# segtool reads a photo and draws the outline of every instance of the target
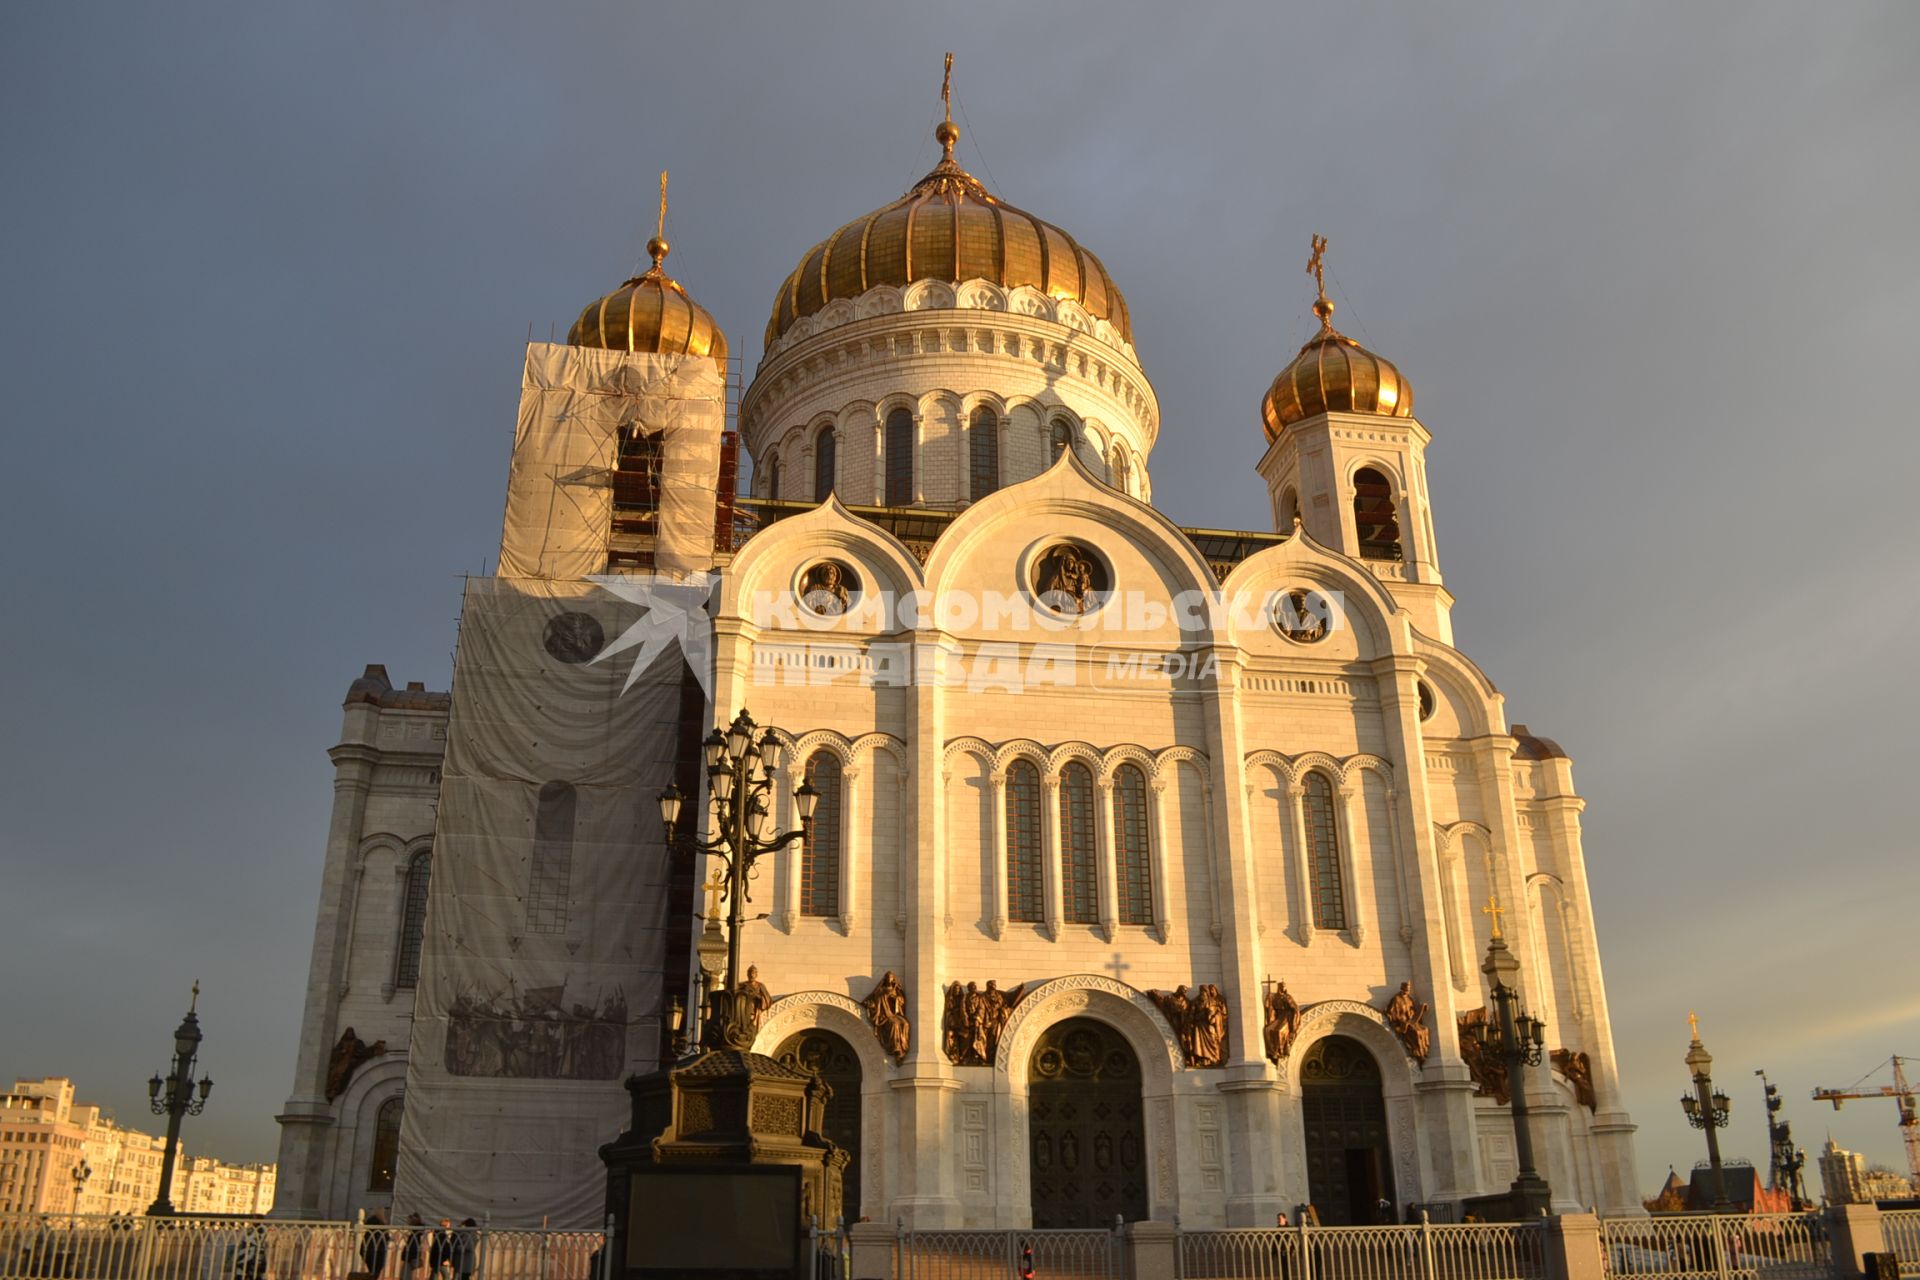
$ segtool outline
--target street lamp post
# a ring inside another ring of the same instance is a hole
[[[1710,1072],[1712,1059],[1699,1038],[1697,1017],[1691,1013],[1688,1018],[1692,1034],[1690,1045],[1685,1061],[1690,1070],[1694,1092],[1681,1098],[1681,1105],[1691,1125],[1705,1132],[1714,1189],[1713,1211],[1719,1213],[1732,1212],[1726,1193],[1724,1175],[1717,1134],[1730,1120],[1731,1098],[1723,1092],[1714,1090]]]
[[[1506,1065],[1519,1169],[1508,1194],[1515,1216],[1522,1221],[1533,1220],[1550,1211],[1551,1193],[1548,1181],[1537,1172],[1522,1066],[1538,1066],[1544,1055],[1545,1024],[1524,1011],[1516,983],[1521,964],[1506,944],[1499,924],[1503,910],[1493,898],[1484,912],[1491,918],[1490,942],[1482,970],[1489,980],[1496,1021],[1476,1024],[1471,1032],[1479,1041],[1482,1051]]]
[[[805,838],[819,793],[805,780],[794,794],[801,828],[782,834],[765,834],[772,816],[770,800],[775,777],[781,769],[785,747],[771,726],[756,739],[757,725],[744,708],[724,733],[717,729],[702,743],[709,796],[714,818],[712,839],[703,840],[679,830],[686,797],[673,785],[659,794],[660,813],[669,845],[717,857],[725,874],[724,886],[713,886],[728,903],[724,989],[710,994],[709,1026],[702,1027],[703,1046],[750,1050],[756,1026],[738,1007],[741,939],[751,871],[760,857]]]
[[[171,1072],[164,1080],[157,1074],[148,1081],[151,1111],[168,1116],[168,1125],[157,1197],[147,1211],[150,1216],[166,1216],[176,1212],[170,1197],[172,1178],[178,1155],[182,1119],[187,1115],[200,1115],[214,1086],[210,1078],[202,1077],[196,1085],[192,1078],[198,1047],[202,1040],[196,1014],[199,985],[196,980],[192,990],[193,998],[188,1012],[175,1032],[175,1053]]]
[[[83,1156],[71,1170],[74,1192],[72,1216],[77,1219],[84,1188],[93,1173]]]

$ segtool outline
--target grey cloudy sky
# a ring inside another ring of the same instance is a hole
[[[1000,195],[1072,230],[1125,289],[1163,414],[1156,501],[1183,523],[1261,528],[1257,401],[1312,326],[1306,240],[1325,232],[1341,327],[1396,361],[1415,384],[1458,640],[1507,694],[1509,713],[1575,755],[1608,985],[1646,1187],[1700,1150],[1678,1111],[1688,1008],[1696,1009],[1739,1113],[1729,1148],[1765,1162],[1754,1067],[1770,1069],[1809,1148],[1824,1132],[1900,1166],[1891,1103],[1818,1110],[1805,1094],[1920,1046],[1912,844],[1915,682],[1903,659],[1917,622],[1912,514],[1917,266],[1920,7],[1909,5],[1097,5],[973,3],[962,6],[19,6],[0,12],[0,378],[6,427],[4,717],[0,722],[0,1072],[65,1074],[133,1120],[194,978],[205,981],[206,1064],[220,1085],[190,1144],[227,1158],[272,1159],[306,973],[341,695],[366,661],[445,687],[460,585],[495,549],[524,338],[565,324],[642,258],[658,169],[673,170],[672,269],[720,319],[752,369],[772,292],[807,247],[845,220],[893,198],[933,163],[940,53],[955,49],[962,159]]]

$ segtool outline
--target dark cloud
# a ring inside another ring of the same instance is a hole
[[[1906,485],[1920,464],[1910,413],[1920,175],[1910,158],[1920,11],[1910,6],[1202,7],[975,4],[960,12],[847,5],[696,7],[23,8],[8,13],[0,69],[7,253],[0,261],[10,486],[0,512],[12,583],[0,628],[11,694],[0,757],[4,1071],[74,1074],[85,1093],[134,1116],[194,977],[204,978],[208,1065],[222,1084],[194,1140],[229,1158],[272,1158],[305,979],[340,693],[366,660],[444,687],[460,572],[481,569],[494,547],[522,339],[556,330],[641,258],[657,169],[674,171],[673,266],[753,360],[774,286],[815,238],[899,192],[931,163],[940,52],[955,48],[963,159],[1006,197],[1072,229],[1126,288],[1165,422],[1154,473],[1159,504],[1184,521],[1260,527],[1258,396],[1309,330],[1306,239],[1326,232],[1341,322],[1411,375],[1429,428],[1437,527],[1461,643],[1507,692],[1510,714],[1572,750],[1588,808],[1586,849],[1645,1184],[1697,1152],[1676,1111],[1688,1007],[1698,1008],[1730,1091],[1767,1065],[1795,1099],[1915,1043],[1906,740],[1917,700],[1899,659],[1917,613]],[[1891,1106],[1834,1117],[1840,1138],[1897,1165]],[[1756,1104],[1736,1123],[1731,1149],[1763,1157]],[[1809,1146],[1829,1116],[1793,1108]]]

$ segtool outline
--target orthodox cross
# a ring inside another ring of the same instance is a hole
[[[664,221],[667,213],[668,203],[667,189],[668,185],[668,171],[662,170],[659,177],[659,194],[656,236],[664,239]]]
[[[193,983],[191,995],[190,1012],[197,1011],[197,998],[200,991],[200,985],[197,979]]]
[[[1111,971],[1117,981],[1124,981],[1122,974],[1132,967],[1123,961],[1121,953],[1115,952],[1112,961],[1103,967]]]
[[[952,52],[947,52],[945,56],[945,67],[941,94],[946,123],[951,123],[951,74],[954,56]]]
[[[1319,297],[1322,301],[1326,298],[1323,274],[1323,257],[1329,241],[1323,236],[1316,234],[1311,237],[1312,251],[1305,271],[1315,278]]]
[[[1496,896],[1490,894],[1488,906],[1482,912],[1491,918],[1491,939],[1501,939],[1503,935],[1501,929],[1500,918],[1505,912],[1500,906]]]
[[[728,888],[727,878],[723,872],[717,869],[703,886],[708,899],[706,917],[710,920],[719,920],[719,900]]]
[[[1690,1011],[1688,1017],[1692,1038],[1695,1042],[1699,1040],[1698,1031],[1698,1022],[1696,1014]]]

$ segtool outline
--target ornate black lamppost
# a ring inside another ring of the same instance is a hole
[[[1713,1211],[1719,1213],[1732,1212],[1727,1198],[1717,1130],[1726,1126],[1730,1120],[1731,1100],[1725,1093],[1713,1089],[1710,1071],[1712,1059],[1699,1038],[1697,1017],[1690,1012],[1689,1019],[1692,1036],[1685,1062],[1690,1068],[1694,1093],[1682,1097],[1681,1104],[1690,1124],[1705,1132],[1714,1189]]]
[[[1793,1143],[1789,1122],[1782,1118],[1784,1104],[1777,1088],[1766,1077],[1762,1068],[1754,1073],[1762,1079],[1764,1101],[1768,1124],[1770,1155],[1770,1183],[1772,1190],[1786,1190],[1796,1211],[1806,1206],[1802,1171],[1805,1163],[1805,1152]]]
[[[741,929],[746,920],[747,884],[757,858],[805,838],[819,793],[806,781],[794,792],[801,828],[782,834],[766,834],[771,818],[770,794],[785,751],[774,728],[767,728],[756,741],[756,724],[744,708],[724,734],[717,729],[702,743],[714,818],[712,838],[704,841],[678,831],[686,797],[673,785],[659,795],[660,812],[669,845],[716,856],[727,878],[719,895],[729,903],[724,989],[711,992],[707,1023],[702,1027],[701,1044],[708,1048],[751,1049],[758,1017],[739,1001]]]
[[[72,1216],[77,1218],[84,1188],[92,1173],[91,1169],[83,1157],[71,1170],[74,1193]]]
[[[1485,910],[1492,920],[1489,947],[1481,971],[1489,978],[1496,1017],[1491,1023],[1478,1023],[1470,1029],[1484,1055],[1501,1061],[1507,1070],[1519,1171],[1508,1193],[1514,1215],[1521,1221],[1533,1220],[1550,1211],[1551,1195],[1549,1183],[1536,1171],[1522,1066],[1539,1066],[1544,1054],[1544,1023],[1523,1011],[1515,981],[1521,968],[1518,960],[1506,945],[1499,922],[1503,912],[1494,898]]]
[[[193,997],[189,1011],[175,1032],[175,1052],[172,1070],[164,1080],[157,1074],[149,1080],[150,1107],[154,1114],[168,1115],[168,1128],[157,1197],[147,1211],[150,1216],[172,1215],[175,1210],[170,1198],[171,1182],[178,1154],[181,1124],[184,1116],[201,1114],[213,1086],[212,1080],[204,1077],[196,1085],[192,1078],[198,1046],[203,1038],[198,1026],[196,1009],[199,986],[196,980],[192,990]]]

